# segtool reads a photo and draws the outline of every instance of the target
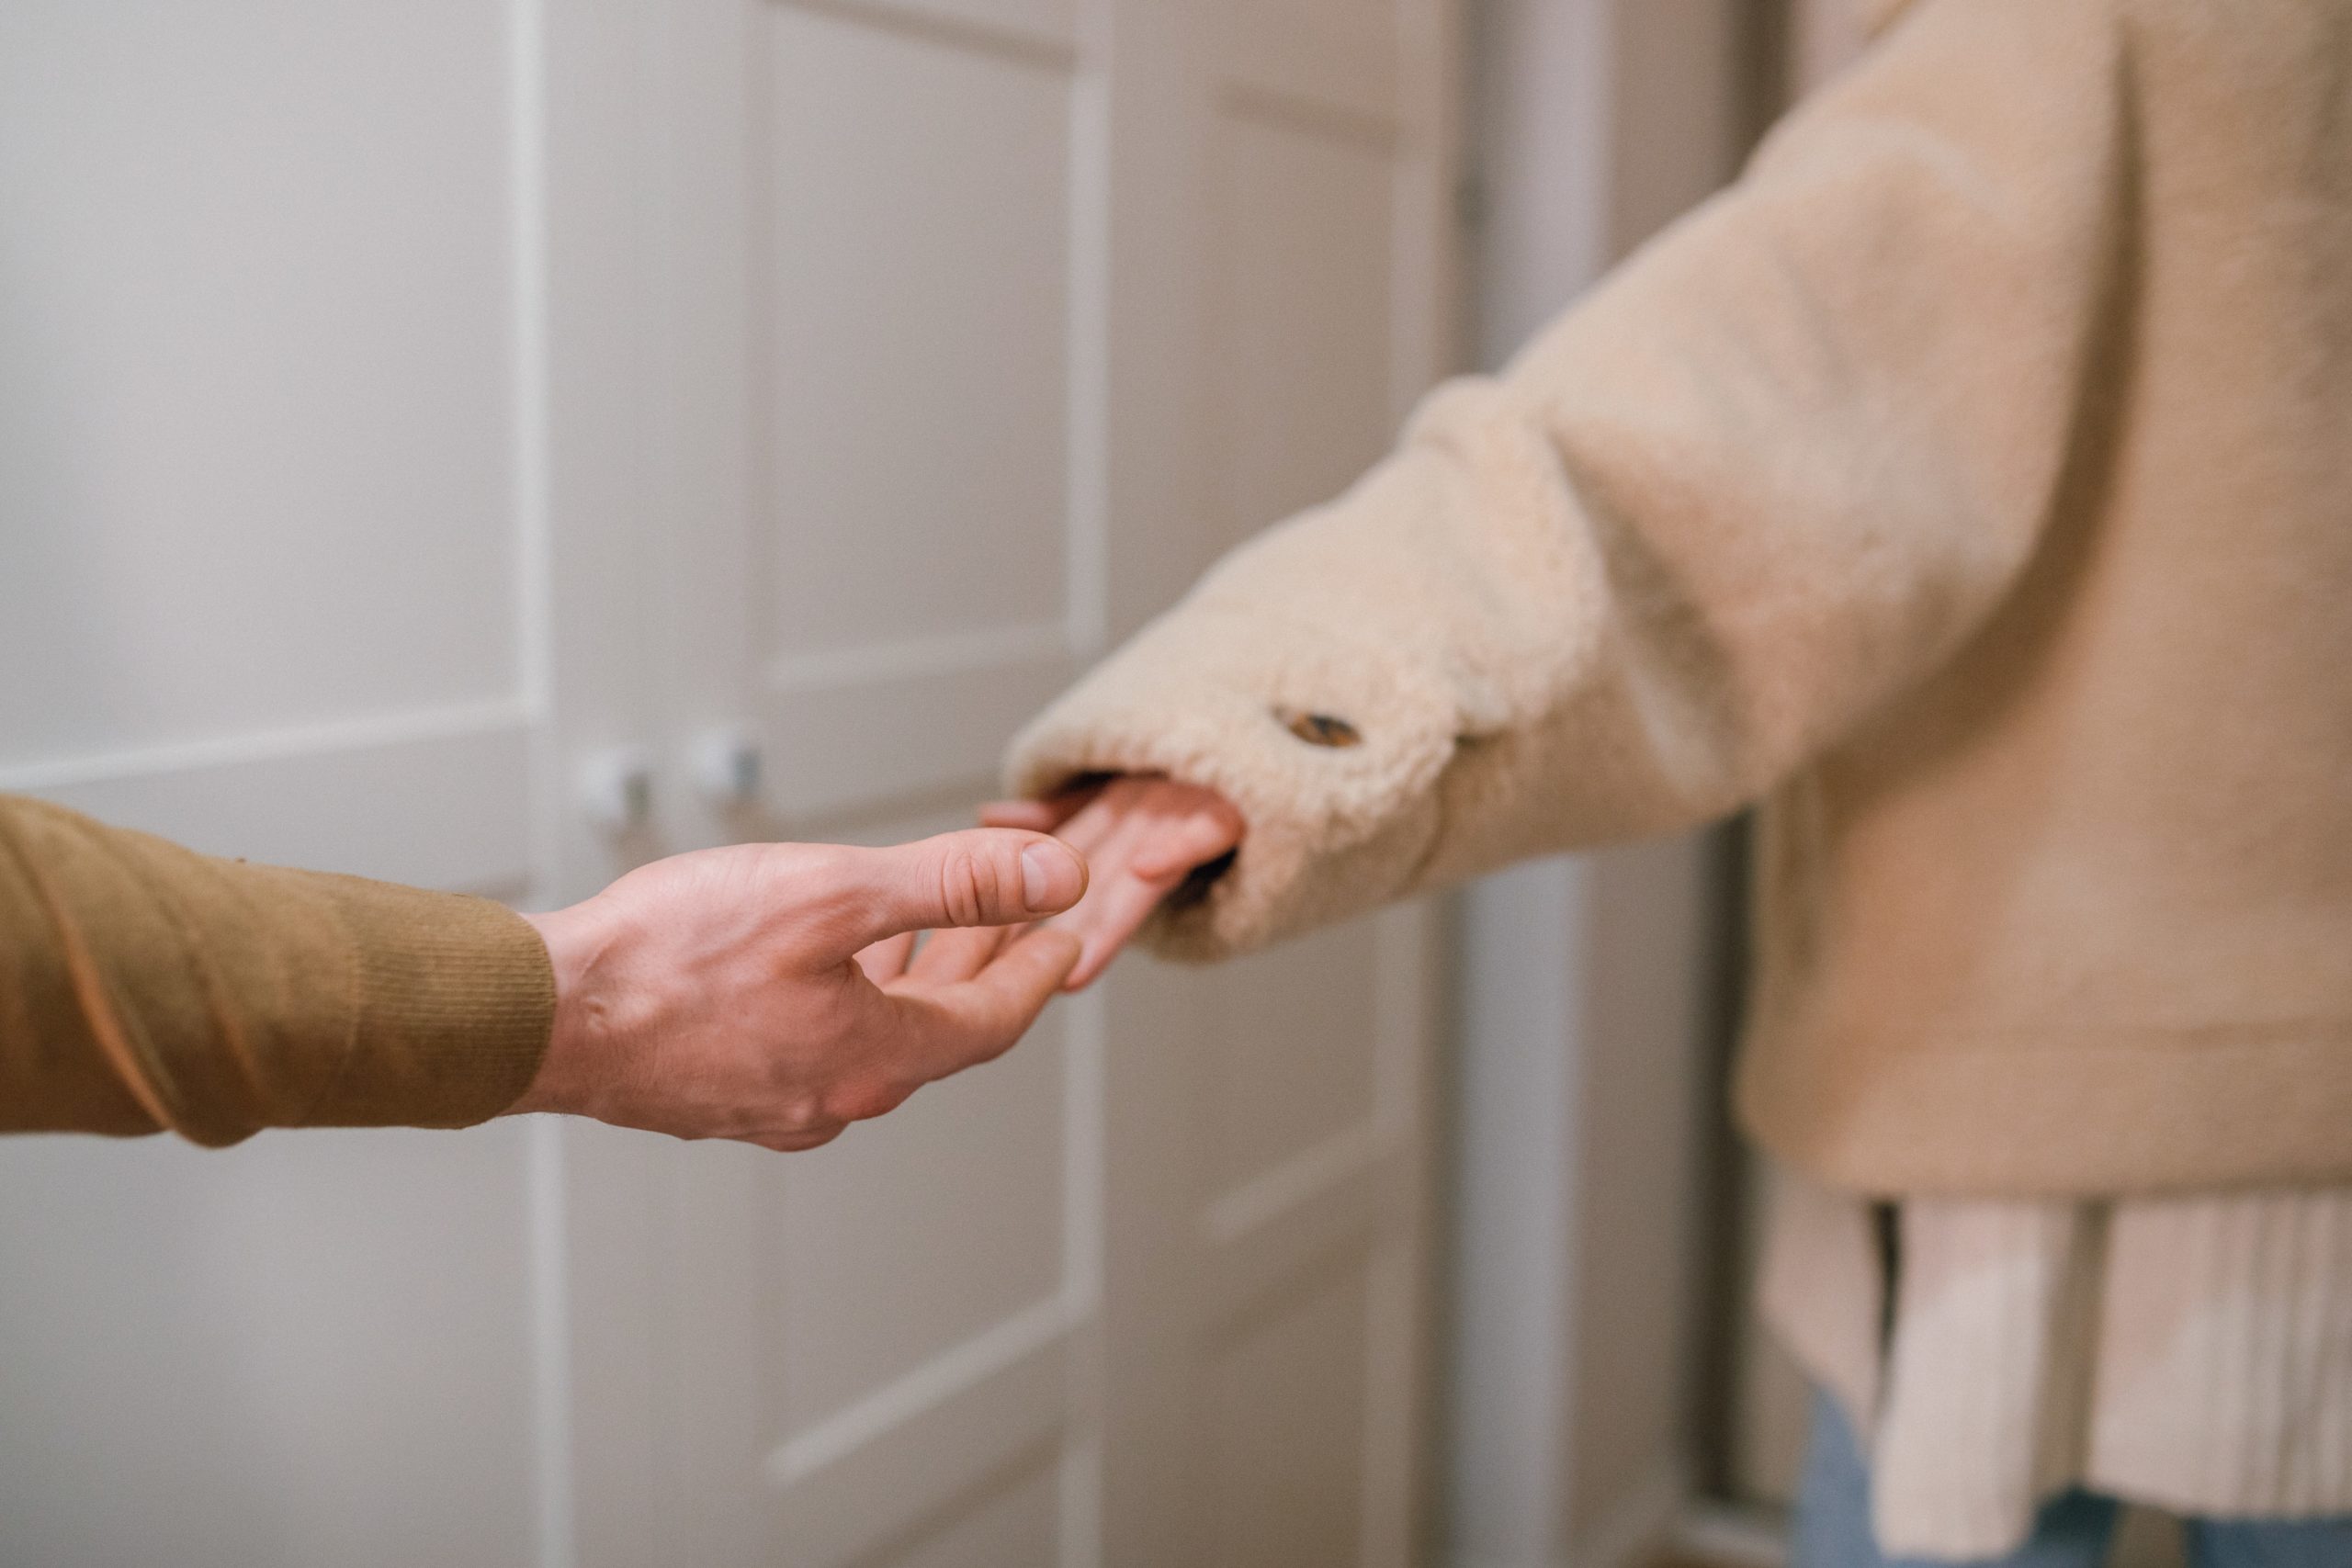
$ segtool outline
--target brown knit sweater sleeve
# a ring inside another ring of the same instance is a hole
[[[347,877],[220,860],[34,800],[0,796],[0,1132],[72,1131],[132,1135],[169,1129],[202,1145],[230,1145],[266,1126],[471,1124],[497,1114],[519,1098],[535,1073],[551,1026],[554,990],[546,950],[528,923],[496,903]]]

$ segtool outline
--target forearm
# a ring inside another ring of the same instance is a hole
[[[201,1144],[228,1144],[268,1125],[469,1125],[495,1114],[524,1092],[546,1045],[554,1002],[547,956],[523,919],[491,902],[336,876],[218,860],[34,801],[0,797],[0,1131],[177,1132]]]

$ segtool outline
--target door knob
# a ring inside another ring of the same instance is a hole
[[[758,742],[748,728],[730,726],[706,734],[694,744],[691,763],[695,784],[713,804],[724,807],[741,807],[755,804],[760,795],[763,759]]]
[[[604,832],[617,835],[643,828],[651,817],[653,773],[650,759],[640,747],[616,747],[589,757],[580,769],[579,802],[592,823]]]

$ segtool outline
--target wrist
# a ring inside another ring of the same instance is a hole
[[[592,979],[595,960],[603,945],[583,904],[563,909],[523,917],[538,933],[547,951],[554,983],[555,1003],[548,1043],[531,1084],[506,1113],[584,1112],[601,1053],[599,1020],[603,1010],[594,1003]]]

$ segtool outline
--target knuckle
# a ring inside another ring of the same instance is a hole
[[[967,841],[947,844],[940,859],[938,868],[940,903],[955,926],[975,926],[988,922],[995,912],[1003,908],[1008,886],[1004,858]],[[1010,886],[1018,886],[1017,875]]]
[[[793,1093],[781,1097],[775,1106],[775,1122],[788,1135],[801,1135],[820,1129],[832,1120],[820,1098],[813,1094]]]

